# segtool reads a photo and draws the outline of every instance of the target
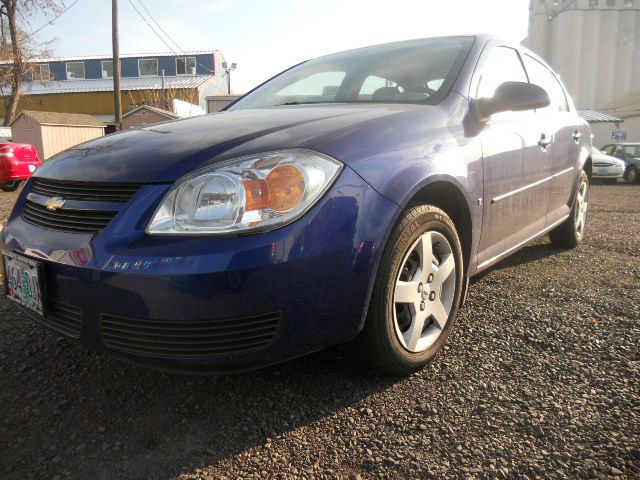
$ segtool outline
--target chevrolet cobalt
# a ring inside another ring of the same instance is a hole
[[[489,36],[458,36],[398,42],[343,52],[304,62],[263,83],[220,113],[155,125],[111,135],[66,150],[47,162],[26,183],[10,216],[4,221],[1,237],[5,292],[10,300],[44,326],[91,348],[138,364],[194,372],[218,372],[257,368],[350,340],[363,359],[383,372],[401,376],[418,370],[434,358],[450,333],[470,279],[545,233],[556,246],[575,247],[584,239],[591,172],[591,134],[561,82],[544,61],[526,49]]]

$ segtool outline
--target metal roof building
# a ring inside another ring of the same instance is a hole
[[[227,93],[227,82],[222,64],[224,58],[220,50],[195,50],[177,53],[158,53],[124,54],[120,58],[121,71],[122,109],[125,113],[141,105],[161,106],[170,105],[175,99],[206,108],[206,96]],[[113,90],[113,63],[110,55],[70,56],[32,59],[31,78],[25,80],[22,85],[22,94],[17,111],[25,110],[90,114],[107,121],[114,117]],[[2,95],[8,95],[11,91],[9,85],[2,85]],[[4,117],[6,102],[0,102],[0,117]]]

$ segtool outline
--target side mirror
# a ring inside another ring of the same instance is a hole
[[[477,110],[480,118],[485,119],[496,113],[507,111],[522,111],[536,109],[546,107],[551,103],[547,91],[536,85],[524,82],[505,82],[498,86],[492,98],[482,98],[477,100]]]

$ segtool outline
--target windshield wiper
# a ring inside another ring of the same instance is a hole
[[[320,103],[318,102],[308,102],[290,101],[292,102],[287,102],[279,104],[273,105],[276,106],[281,106],[296,105],[311,104]]]

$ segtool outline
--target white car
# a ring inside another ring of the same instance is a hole
[[[624,161],[612,156],[607,155],[601,151],[594,147],[592,147],[592,178],[595,180],[600,180],[607,183],[616,183],[618,179],[624,176],[626,165]]]

